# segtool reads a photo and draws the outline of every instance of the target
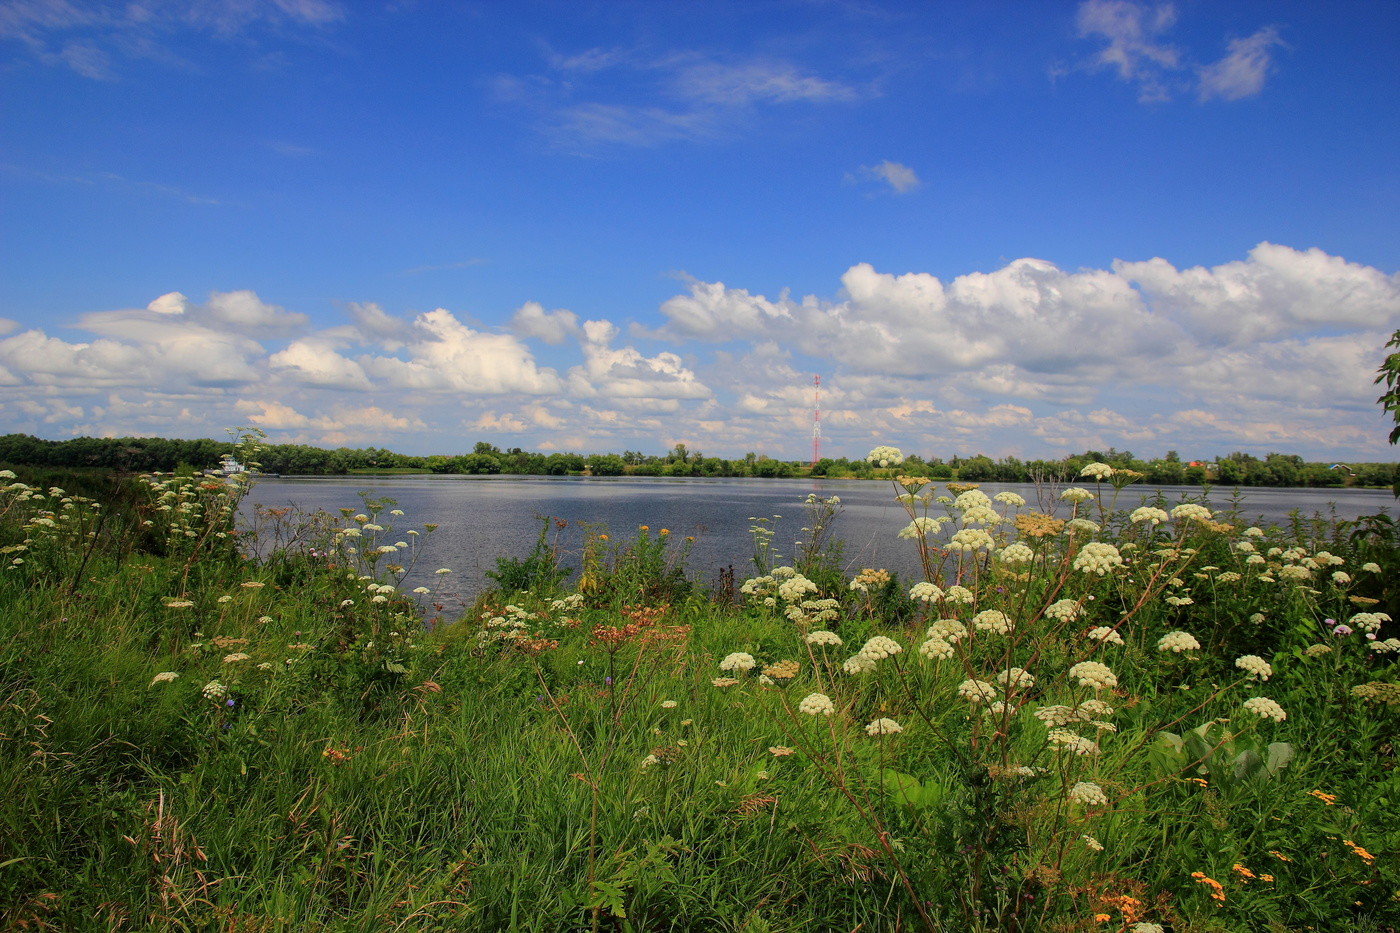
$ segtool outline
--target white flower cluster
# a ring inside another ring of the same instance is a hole
[[[1299,581],[1299,582],[1312,580],[1312,571],[1304,566],[1296,564],[1290,564],[1279,568],[1278,573],[1279,577],[1283,579]]]
[[[1096,523],[1090,520],[1082,518],[1074,518],[1067,522],[1065,526],[1065,532],[1071,536],[1076,535],[1091,536],[1100,532],[1100,526]]]
[[[1154,526],[1161,523],[1169,518],[1168,513],[1164,510],[1154,507],[1144,506],[1136,509],[1130,514],[1130,522],[1135,523],[1149,522]]]
[[[999,693],[991,683],[974,679],[969,679],[962,682],[957,689],[958,694],[972,703],[994,700]]]
[[[737,671],[746,672],[753,669],[756,665],[756,661],[752,655],[744,652],[735,652],[726,656],[719,664],[719,669],[723,671]]]
[[[1123,566],[1123,561],[1116,547],[1107,543],[1097,542],[1090,542],[1085,544],[1076,557],[1074,563],[1074,569],[1103,576],[1115,567]]]
[[[1084,615],[1084,608],[1074,599],[1061,599],[1046,608],[1045,615],[1063,623],[1068,623]]]
[[[879,718],[868,724],[865,728],[866,733],[870,735],[887,735],[896,734],[903,731],[902,727],[894,720],[887,718]]]
[[[942,590],[934,584],[926,582],[916,583],[910,590],[909,595],[911,599],[920,600],[926,602],[932,602],[936,600],[940,600],[944,598],[944,594]]]
[[[1005,687],[1008,692],[1016,690],[1027,690],[1034,686],[1036,680],[1030,673],[1019,667],[1013,667],[997,674],[997,681]]]
[[[1276,722],[1283,722],[1286,718],[1286,713],[1276,702],[1271,699],[1263,697],[1257,697],[1249,699],[1243,705],[1244,709],[1264,719],[1271,719]]]
[[[805,636],[805,643],[813,645],[839,647],[843,643],[839,636],[833,632],[825,630],[820,630],[812,632]]]
[[[913,519],[910,524],[906,526],[898,532],[897,538],[910,540],[922,538],[938,533],[941,523],[950,520],[946,518],[932,518],[921,516]]]
[[[1105,626],[1101,626],[1090,630],[1087,634],[1088,638],[1097,640],[1104,643],[1116,645],[1124,645],[1124,640],[1120,634],[1112,628]]]
[[[977,489],[970,489],[958,495],[953,503],[953,507],[961,511],[965,511],[975,508],[985,508],[991,506],[992,500],[984,493]]]
[[[1009,617],[1004,613],[997,610],[985,610],[976,614],[972,621],[975,628],[980,631],[986,631],[999,635],[1006,635],[1011,631],[1012,623]]]
[[[217,680],[206,683],[202,689],[202,694],[206,699],[215,700],[221,700],[227,697],[228,693],[228,688]]]
[[[1022,565],[1030,563],[1034,558],[1034,551],[1028,546],[1020,542],[1015,542],[1002,549],[998,555],[1002,563],[1010,565]]]
[[[1353,614],[1348,623],[1355,629],[1359,629],[1364,632],[1371,633],[1377,632],[1384,622],[1391,621],[1391,617],[1387,613],[1381,612],[1374,613],[1368,612]]]
[[[965,625],[958,620],[953,618],[940,619],[930,626],[927,633],[929,638],[938,637],[951,643],[955,643],[968,635],[968,630]]]
[[[1176,520],[1181,521],[1195,520],[1200,521],[1209,521],[1212,517],[1211,511],[1207,508],[1198,504],[1190,503],[1183,503],[1171,509],[1171,517]]]
[[[1114,472],[1113,468],[1108,464],[1100,462],[1093,462],[1084,466],[1079,474],[1081,477],[1086,476],[1092,477],[1097,480],[1106,479],[1112,476]]]
[[[902,646],[897,642],[885,636],[872,636],[859,651],[859,656],[871,661],[878,661],[902,652]]]
[[[962,515],[962,519],[965,525],[977,524],[984,525],[994,525],[1000,523],[1003,519],[989,506],[977,506],[967,509]]]
[[[1000,492],[993,497],[994,501],[1003,503],[1014,508],[1019,508],[1025,506],[1026,500],[1015,492]]]
[[[1076,782],[1069,794],[1070,799],[1085,806],[1096,806],[1108,804],[1108,798],[1098,784],[1090,782]]]
[[[965,528],[953,534],[949,541],[949,549],[969,552],[981,549],[991,549],[994,545],[994,541],[990,534],[981,529]]]
[[[876,662],[859,654],[847,658],[843,663],[842,670],[849,675],[855,675],[873,672],[876,667]]]
[[[1234,666],[1251,674],[1249,680],[1262,680],[1267,681],[1273,672],[1270,664],[1256,655],[1245,655],[1236,659]]]
[[[1108,667],[1100,662],[1088,661],[1083,661],[1072,666],[1069,672],[1069,676],[1078,680],[1080,685],[1097,690],[1114,687],[1117,683],[1116,677]]]
[[[904,457],[901,451],[897,448],[885,445],[881,445],[872,449],[867,456],[867,461],[876,464],[881,467],[897,466],[903,463]]]
[[[1069,502],[1076,505],[1085,502],[1093,500],[1095,498],[1094,494],[1085,489],[1078,487],[1070,487],[1060,494],[1060,498],[1065,501]]]
[[[1156,646],[1159,652],[1169,651],[1179,654],[1185,651],[1200,650],[1200,644],[1193,636],[1183,631],[1174,631],[1160,638]]]
[[[948,602],[970,605],[974,603],[976,599],[975,595],[969,588],[959,585],[954,585],[946,590],[944,599]]]
[[[815,583],[799,573],[794,573],[791,577],[779,584],[777,590],[780,597],[789,602],[798,602],[805,593],[817,593],[818,588]]]
[[[1060,749],[1069,751],[1081,756],[1098,754],[1099,748],[1097,743],[1081,736],[1069,729],[1057,728],[1050,731],[1047,737],[1050,743]]]
[[[835,707],[832,701],[827,695],[819,693],[813,693],[804,698],[799,705],[799,711],[812,716],[821,715],[830,716],[835,712]]]
[[[919,651],[922,656],[936,660],[951,658],[954,654],[954,648],[950,643],[941,637],[932,634],[926,641],[921,644]]]

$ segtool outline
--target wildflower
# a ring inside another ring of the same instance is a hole
[[[641,767],[645,769],[646,768],[660,763],[660,758],[654,754],[649,754],[641,761]]]
[[[967,635],[968,630],[959,620],[951,618],[947,619],[940,619],[929,628],[927,634],[929,638],[938,637],[943,639],[950,643],[955,643]]]
[[[1240,581],[1242,578],[1241,574],[1232,571],[1228,571],[1219,574],[1216,578],[1216,581],[1221,584],[1232,584]]]
[[[842,639],[832,631],[820,630],[809,633],[805,638],[805,643],[816,645],[838,647],[842,645]]]
[[[1075,518],[1067,522],[1066,527],[1067,532],[1071,535],[1078,534],[1091,535],[1095,534],[1100,530],[1100,526],[1096,523],[1090,520],[1081,518]]]
[[[416,587],[411,591],[415,594],[420,595],[427,595],[431,592],[429,588],[422,586],[418,586],[420,587]]]
[[[763,676],[777,680],[786,681],[796,676],[800,668],[799,662],[792,660],[781,660],[764,668]],[[772,685],[771,681],[764,685]]]
[[[1205,875],[1201,872],[1197,871],[1190,874],[1199,883],[1209,886],[1212,890],[1210,897],[1215,900],[1222,903],[1226,900],[1222,885],[1218,882]]]
[[[1034,551],[1024,543],[1016,542],[1002,549],[998,556],[1003,563],[1011,565],[1018,565],[1030,563],[1034,558]]]
[[[1026,500],[1018,494],[1013,492],[1002,492],[993,496],[994,501],[1000,502],[1016,508],[1022,507],[1026,504]]]
[[[1035,680],[1030,673],[1019,667],[1013,667],[998,673],[996,680],[1009,690],[1028,689],[1034,686]]]
[[[944,598],[944,593],[940,588],[930,583],[925,582],[921,582],[910,588],[909,595],[911,599],[921,600],[925,602],[930,602]]]
[[[744,652],[735,652],[728,655],[720,662],[719,667],[720,671],[741,671],[746,672],[756,667],[756,662],[752,655]]]
[[[240,587],[252,589],[262,589],[266,584],[259,581],[245,581],[240,584]]]
[[[172,682],[180,677],[177,672],[169,671],[158,673],[154,676],[148,686],[152,686],[157,683]]]
[[[1310,658],[1316,658],[1331,652],[1333,650],[1330,646],[1323,644],[1314,644],[1305,649],[1306,656]]]
[[[949,658],[953,656],[954,652],[953,646],[941,637],[932,636],[921,645],[919,651],[922,656],[936,660]]]
[[[833,714],[835,710],[834,704],[827,695],[819,693],[813,693],[804,698],[799,705],[799,711],[812,716],[822,715],[829,716]]]
[[[1264,697],[1256,697],[1248,700],[1243,704],[1244,709],[1257,715],[1262,719],[1271,719],[1278,723],[1286,720],[1286,713],[1275,701]]]
[[[902,646],[897,642],[885,636],[874,636],[868,640],[859,652],[859,656],[872,661],[878,661],[902,652]]]
[[[1372,562],[1367,562],[1362,565],[1361,570],[1366,572],[1375,573],[1380,573],[1381,571],[1379,564]]]
[[[1307,567],[1294,564],[1290,564],[1278,569],[1278,576],[1284,579],[1302,581],[1307,581],[1312,579],[1312,573]]]
[[[1332,635],[1339,637],[1345,637],[1354,633],[1350,626],[1343,624],[1341,625],[1337,625],[1332,631]]]
[[[1116,547],[1112,545],[1100,542],[1088,542],[1081,550],[1074,562],[1074,569],[1081,570],[1086,573],[1095,573],[1102,577],[1114,567],[1122,566],[1123,561]]]
[[[1061,728],[1057,728],[1050,731],[1047,737],[1048,741],[1059,749],[1070,751],[1079,756],[1093,755],[1098,753],[1099,749],[1097,743],[1085,738],[1070,730]]]
[[[1364,612],[1354,614],[1349,622],[1367,633],[1373,633],[1379,631],[1383,623],[1391,620],[1390,616],[1383,612],[1375,613]]]
[[[1092,721],[1099,717],[1113,716],[1114,708],[1100,700],[1091,698],[1084,701],[1078,705],[1074,711],[1075,717],[1082,721]]]
[[[1251,554],[1246,557],[1245,563],[1248,565],[1261,565],[1266,563],[1266,559],[1262,556],[1258,554]]]
[[[1164,933],[1164,929],[1160,924],[1144,921],[1140,921],[1133,924],[1129,929],[1129,933]]]
[[[964,528],[953,535],[949,540],[949,548],[952,550],[973,551],[984,548],[989,549],[994,546],[994,541],[988,533],[980,529]]]
[[[1100,852],[1104,850],[1104,846],[1093,836],[1088,834],[1083,834],[1080,839],[1090,851],[1096,852]]]
[[[1256,655],[1246,655],[1238,658],[1235,662],[1236,667],[1250,673],[1250,680],[1262,680],[1267,681],[1272,674],[1271,665]]]
[[[1202,505],[1191,503],[1183,503],[1171,509],[1171,517],[1179,521],[1210,521],[1212,517],[1211,511]]]
[[[263,662],[257,665],[257,669],[261,671],[270,671],[274,669],[274,665],[269,662]]]
[[[842,668],[845,673],[852,675],[867,673],[874,671],[876,666],[876,662],[860,654],[856,654],[846,659],[843,663]]]
[[[1108,799],[1099,785],[1091,782],[1076,782],[1069,794],[1069,799],[1087,806],[1096,806],[1108,804]]]
[[[1199,650],[1201,646],[1193,636],[1183,631],[1174,631],[1162,637],[1156,645],[1159,652],[1171,651],[1178,654],[1187,651]]]
[[[164,603],[165,607],[174,609],[194,607],[194,602],[186,599],[175,599]]]
[[[1313,796],[1322,801],[1325,805],[1330,806],[1334,805],[1337,798],[1336,795],[1327,794],[1318,790],[1308,791],[1308,795]]]
[[[880,718],[871,722],[864,728],[868,735],[886,735],[895,734],[903,731],[901,726],[894,720],[886,718]]]
[[[1097,479],[1107,479],[1113,475],[1114,469],[1108,464],[1100,462],[1093,462],[1084,466],[1078,475],[1083,476],[1089,476]]]
[[[672,709],[677,707],[677,702],[673,700],[666,700],[661,703],[661,707],[664,709]]]
[[[1153,525],[1156,525],[1168,519],[1168,513],[1164,510],[1154,507],[1144,506],[1136,509],[1130,514],[1130,522],[1135,523],[1149,522]]]
[[[1250,616],[1249,621],[1256,625],[1261,625],[1266,619],[1265,614],[1257,612]]]
[[[768,749],[769,753],[775,757],[783,757],[792,755],[794,753],[794,749],[784,746],[773,746]]]
[[[898,532],[897,537],[901,539],[910,540],[925,537],[938,532],[941,523],[939,519],[921,516],[913,519],[910,524]]]
[[[1078,487],[1070,487],[1060,494],[1060,499],[1064,500],[1076,505],[1091,500],[1095,498],[1094,494],[1085,489]]]
[[[215,700],[221,700],[228,696],[228,688],[215,679],[207,683],[202,689],[202,694],[206,699]]]
[[[1368,866],[1374,862],[1375,857],[1364,848],[1350,840],[1344,839],[1343,842],[1355,854],[1363,860]]]
[[[1072,678],[1078,679],[1081,686],[1089,687],[1095,690],[1114,687],[1117,683],[1116,677],[1108,667],[1098,662],[1084,661],[1078,663],[1071,667],[1069,674]]]
[[[1064,726],[1075,720],[1075,710],[1067,706],[1059,705],[1046,705],[1036,709],[1033,714],[1036,718],[1052,727]]]
[[[1101,626],[1090,630],[1086,635],[1088,638],[1097,640],[1103,643],[1118,645],[1120,646],[1124,644],[1124,640],[1118,632],[1111,628],[1106,626]]]
[[[1006,614],[996,610],[985,610],[975,615],[972,621],[974,626],[977,630],[992,632],[999,635],[1005,635],[1009,633],[1012,627],[1012,622]]]
[[[1336,571],[1332,573],[1331,578],[1334,585],[1341,586],[1345,586],[1351,582],[1351,577],[1347,573],[1340,571]]]
[[[1174,596],[1166,597],[1165,602],[1173,606],[1179,607],[1193,604],[1194,600],[1188,596]]]
[[[739,683],[739,680],[731,677],[712,678],[711,684],[718,688],[724,688],[733,686]]]
[[[236,652],[224,656],[223,663],[234,663],[249,660],[250,656],[248,654],[241,652]]]
[[[902,464],[905,458],[898,448],[882,445],[873,448],[867,456],[867,461],[878,465],[883,468]]]
[[[1232,870],[1241,876],[1246,883],[1250,880],[1254,879],[1258,876],[1242,864],[1237,862],[1232,865]]]
[[[996,698],[997,692],[994,686],[984,681],[973,679],[969,679],[962,682],[957,689],[958,694],[974,704],[980,701],[990,701]]]
[[[449,574],[453,572],[450,568],[440,568],[434,573],[440,575]]]
[[[1065,623],[1070,622],[1084,614],[1084,610],[1077,601],[1070,599],[1061,599],[1046,608],[1045,615],[1049,617]]]
[[[975,602],[976,597],[972,591],[966,587],[959,585],[954,585],[946,590],[944,599],[948,602],[967,604],[969,605]]]

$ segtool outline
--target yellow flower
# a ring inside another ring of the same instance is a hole
[[[1325,805],[1330,806],[1334,805],[1337,796],[1324,793],[1319,790],[1308,791],[1308,794],[1322,801]]]

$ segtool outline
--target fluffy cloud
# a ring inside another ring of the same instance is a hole
[[[687,281],[684,291],[660,304],[660,327],[622,326],[525,301],[499,330],[469,325],[447,308],[403,319],[369,303],[345,305],[342,320],[314,330],[303,315],[264,302],[251,292],[215,293],[201,306],[172,291],[142,308],[82,314],[71,329],[13,329],[0,339],[0,421],[6,429],[42,433],[218,435],[229,424],[256,424],[283,440],[323,444],[364,443],[422,452],[459,452],[480,436],[536,449],[658,449],[678,440],[713,454],[801,456],[810,448],[815,373],[821,373],[824,450],[838,456],[883,441],[933,454],[1052,455],[1076,449],[1151,445],[1204,455],[1257,445],[1310,455],[1376,459],[1390,454],[1372,380],[1388,333],[1400,325],[1400,278],[1323,252],[1262,242],[1242,258],[1210,267],[1178,268],[1162,258],[1113,262],[1110,268],[1066,270],[1033,257],[945,280],[923,272],[891,273],[862,262],[844,270],[835,296],[765,296],[719,282]],[[535,359],[531,340],[550,345],[552,368]]]

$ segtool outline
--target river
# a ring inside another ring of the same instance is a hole
[[[393,498],[406,515],[396,518],[382,512],[381,524],[393,524],[393,540],[403,539],[406,531],[432,521],[440,526],[429,538],[409,584],[449,590],[468,602],[489,583],[485,576],[499,556],[525,556],[536,543],[542,515],[569,522],[561,537],[565,566],[576,566],[582,532],[579,522],[604,524],[614,543],[634,538],[640,525],[669,530],[677,544],[685,535],[696,538],[686,566],[689,575],[709,586],[720,568],[733,564],[738,579],[752,574],[752,519],[768,518],[777,531],[772,547],[789,557],[805,521],[803,502],[809,494],[840,497],[843,511],[833,527],[844,542],[844,562],[851,576],[865,566],[896,570],[904,580],[918,573],[913,543],[895,537],[908,520],[889,483],[857,480],[780,480],[672,478],[410,475],[404,476],[290,477],[258,478],[245,504],[276,508],[290,505],[305,511],[362,508],[358,492]],[[1239,490],[1241,517],[1254,524],[1286,524],[1295,508],[1307,519],[1316,515],[1347,520],[1396,506],[1395,498],[1386,490],[1248,487]],[[1117,508],[1133,508],[1160,491],[1171,503],[1201,493],[1200,487],[1132,487],[1118,495]],[[983,483],[979,487],[989,495],[1012,490],[1037,507],[1035,485]],[[1217,487],[1210,494],[1212,508],[1229,509],[1235,490]],[[451,577],[433,576],[439,566],[453,569]]]

